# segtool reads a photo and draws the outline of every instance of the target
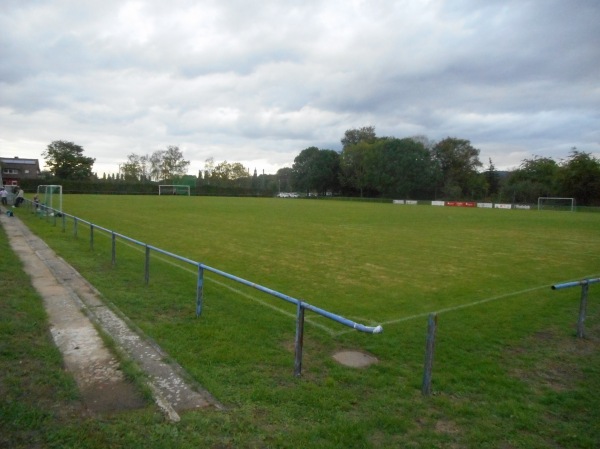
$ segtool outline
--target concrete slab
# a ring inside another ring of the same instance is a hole
[[[147,374],[149,386],[153,393],[156,402],[170,420],[178,421],[180,412],[209,407],[223,409],[222,405],[200,386],[189,381],[182,368],[174,362],[164,362],[170,359],[162,350],[145,337],[117,310],[107,306],[101,294],[72,267],[59,257],[40,239],[36,236],[17,218],[0,214],[0,222],[8,235],[12,249],[21,258],[25,271],[31,276],[32,284],[42,297],[48,314],[53,338],[63,355],[65,365],[74,376],[90,411],[106,411],[140,407],[143,403],[139,394],[132,385],[125,380],[115,356],[109,352],[92,323],[96,324],[114,339],[118,347]]]

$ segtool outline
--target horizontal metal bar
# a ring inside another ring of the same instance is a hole
[[[312,311],[316,313],[346,326],[362,332],[375,334],[383,332],[382,326],[366,326],[320,308],[300,300],[274,290],[244,279],[226,272],[161,249],[108,229],[69,214],[60,212],[65,216],[86,224],[94,228],[136,244],[170,257],[216,274],[255,289],[293,304]],[[56,209],[48,208],[50,209],[56,211]]]
[[[384,328],[380,325],[374,327],[366,326],[325,310],[307,303],[302,303],[303,307],[339,323],[357,330],[362,332],[375,334],[382,333]]]
[[[564,283],[552,285],[552,290],[558,290],[573,287],[587,285],[600,282],[600,278],[593,278],[591,279],[586,279],[578,281]]]

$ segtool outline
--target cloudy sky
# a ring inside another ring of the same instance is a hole
[[[309,146],[338,150],[346,129],[375,125],[377,136],[409,137],[422,134],[435,142],[448,136],[471,140],[486,167],[490,157],[497,168],[516,168],[524,158],[542,156],[564,159],[573,147],[600,157],[600,1],[596,0],[278,0],[175,0],[167,1],[79,0],[1,0],[0,15],[0,156],[42,158],[42,153],[52,140],[69,140],[84,147],[84,155],[96,158],[94,169],[99,174],[116,172],[129,153],[144,155],[176,144],[191,163],[190,174],[197,174],[207,160],[241,162],[252,171],[275,173],[278,168],[292,165],[295,156]]]

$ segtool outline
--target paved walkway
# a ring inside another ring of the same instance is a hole
[[[120,369],[118,360],[105,346],[93,323],[97,325],[115,341],[118,347],[146,373],[149,386],[156,402],[170,420],[178,422],[180,412],[211,407],[219,409],[223,408],[211,395],[200,387],[189,382],[181,367],[173,363],[166,363],[167,355],[157,346],[132,329],[127,319],[106,306],[100,293],[73,268],[57,255],[16,217],[10,217],[2,210],[0,221],[8,236],[12,248],[22,261],[26,272],[31,276],[32,284],[42,297],[49,316],[51,332],[57,346],[62,352],[66,368],[71,371],[80,389],[85,403],[90,411],[102,412],[142,407],[144,402],[132,384],[125,379]]]

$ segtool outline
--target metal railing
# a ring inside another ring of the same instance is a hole
[[[204,272],[207,271],[255,289],[290,303],[296,305],[296,326],[294,376],[300,376],[302,369],[302,360],[305,310],[309,310],[317,314],[343,325],[364,333],[375,334],[383,332],[382,326],[366,326],[298,299],[210,266],[170,252],[152,245],[148,244],[64,212],[40,204],[36,205],[26,198],[26,202],[34,213],[38,213],[48,220],[52,220],[56,227],[58,217],[62,223],[62,230],[66,232],[66,219],[70,217],[73,221],[73,233],[77,237],[79,224],[81,223],[89,226],[90,234],[90,249],[94,249],[94,234],[97,229],[111,235],[111,264],[116,265],[116,248],[117,238],[145,248],[145,261],[144,278],[147,285],[150,280],[150,257],[152,251],[196,267],[197,271],[196,298],[196,317],[201,316],[203,306]]]
[[[578,281],[563,283],[554,285],[551,287],[553,290],[557,290],[580,286],[581,286],[580,308],[579,313],[577,329],[577,338],[584,338],[584,326],[586,314],[589,285],[595,283],[600,283],[600,278],[593,278],[591,279],[586,279]]]

